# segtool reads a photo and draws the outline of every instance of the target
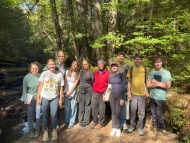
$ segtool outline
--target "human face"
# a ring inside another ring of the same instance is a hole
[[[56,67],[56,65],[54,61],[49,61],[47,65],[50,71],[54,72]]]
[[[30,69],[30,73],[33,75],[37,75],[39,70],[39,67],[36,65],[32,65]]]
[[[156,69],[161,69],[162,67],[162,61],[158,60],[157,61],[156,60],[154,64]]]
[[[76,70],[78,66],[77,62],[73,62],[71,68],[74,70]]]
[[[63,63],[65,59],[65,56],[63,52],[61,51],[59,52],[58,52],[57,56],[57,60],[61,63]]]
[[[118,65],[112,65],[111,68],[112,73],[116,73],[118,70]]]
[[[89,63],[87,61],[83,61],[83,62],[82,66],[83,64],[83,69],[88,70],[89,68]]]
[[[122,55],[119,55],[117,56],[118,62],[122,63],[123,62],[125,57],[123,56],[125,55],[120,54]]]
[[[137,57],[137,58],[134,59],[135,63],[136,66],[140,66],[142,61],[142,59]]]
[[[98,65],[98,69],[101,71],[104,70],[105,66],[103,63],[99,63]]]

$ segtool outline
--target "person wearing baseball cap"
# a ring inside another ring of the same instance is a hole
[[[110,97],[109,97],[111,109],[112,111],[112,131],[110,132],[110,136],[114,136],[116,134],[117,137],[120,137],[121,131],[121,113],[122,107],[124,103],[124,95],[126,90],[125,87],[126,82],[125,77],[126,76],[122,73],[118,72],[118,64],[115,62],[111,62],[110,66],[111,72],[110,77],[109,75],[109,80],[108,84],[111,84],[112,88],[111,89]],[[103,97],[104,102],[105,101],[105,97]]]
[[[92,108],[92,113],[93,121],[90,126],[91,126],[92,129],[98,129],[102,128],[104,120],[105,120],[105,110],[106,106],[104,101],[103,100],[103,95],[106,89],[108,84],[108,80],[110,73],[107,69],[106,66],[106,62],[104,60],[100,60],[97,62],[98,68],[98,70],[95,70],[94,73],[94,79],[93,90],[91,102]]]

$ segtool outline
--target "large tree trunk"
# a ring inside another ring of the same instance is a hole
[[[53,19],[55,28],[56,30],[56,37],[57,49],[59,50],[63,50],[62,38],[63,32],[62,34],[62,29],[59,23],[59,21],[57,11],[55,0],[51,0],[52,14]]]
[[[101,1],[99,0],[92,0],[92,13],[93,23],[92,27],[93,25],[93,30],[94,40],[95,40],[101,36],[103,32],[103,27],[100,17],[101,19]],[[101,48],[97,48],[99,49],[96,49],[96,56],[97,60],[102,59],[103,57],[102,49]]]
[[[84,35],[83,37],[79,39],[79,41],[81,48],[80,47],[81,56],[82,58],[89,61],[90,63],[90,57],[91,57],[90,53],[91,47],[89,46],[87,34],[87,23],[86,21],[88,17],[87,18],[88,12],[87,14],[88,10],[88,0],[85,0],[85,2],[81,0],[76,0],[76,9],[78,13],[78,19],[79,23],[78,21],[79,28],[78,26],[78,31]]]
[[[108,29],[108,33],[112,33],[110,34],[115,35],[115,33],[117,26],[117,8],[113,6],[111,10],[110,9],[109,14]],[[112,43],[113,43],[109,38],[107,41],[107,46],[109,58],[109,62],[111,62],[111,58],[113,57],[115,48]],[[114,3],[119,1],[118,0],[110,0],[110,3]]]

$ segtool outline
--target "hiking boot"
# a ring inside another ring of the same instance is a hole
[[[41,128],[37,127],[35,129],[34,139],[35,138],[39,137],[40,133],[40,129]]]
[[[153,134],[152,139],[155,141],[157,139],[158,135],[157,127],[156,129],[154,126],[153,130]]]
[[[96,123],[92,122],[90,125],[91,129],[94,129],[96,125]]]
[[[49,141],[48,132],[49,131],[45,131],[43,134],[43,141]]]
[[[102,124],[98,124],[93,128],[97,130],[98,130],[102,128],[104,126]]]
[[[54,130],[52,132],[52,141],[57,140],[58,136],[57,138],[57,132],[58,131]]]
[[[135,128],[131,127],[129,127],[127,131],[128,133],[132,133],[133,132]]]
[[[158,135],[157,138],[156,143],[163,143],[163,133],[159,132],[158,131]]]
[[[116,137],[120,137],[121,133],[121,130],[120,129],[116,129]]]
[[[138,129],[138,132],[141,137],[142,135],[143,137],[144,133],[143,129]]]
[[[34,129],[31,129],[30,132],[30,137],[31,139],[34,138]]]
[[[125,124],[122,124],[122,126],[123,130],[127,130],[128,128],[129,127]]]
[[[110,136],[114,136],[117,130],[116,128],[112,128],[112,131],[110,132]]]

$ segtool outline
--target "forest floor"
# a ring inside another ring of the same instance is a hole
[[[90,125],[85,128],[80,128],[78,124],[77,124],[70,129],[65,128],[63,120],[63,116],[60,118],[59,123],[61,125],[59,129],[58,130],[58,140],[54,141],[51,141],[51,139],[47,142],[52,143],[155,143],[152,139],[153,131],[152,133],[151,128],[147,121],[147,123],[144,128],[145,135],[143,136],[139,136],[137,128],[133,133],[127,133],[127,131],[122,131],[121,136],[119,137],[112,137],[109,135],[111,131],[111,125],[110,114],[107,113],[104,127],[99,130],[95,130],[90,128]],[[41,137],[39,137],[35,139],[30,139],[29,137],[29,133],[26,134],[15,143],[39,143],[43,142],[42,139],[42,131],[40,136]],[[165,131],[164,132],[164,143],[180,143],[177,139],[177,135],[173,133]],[[51,133],[48,134],[51,135]]]

